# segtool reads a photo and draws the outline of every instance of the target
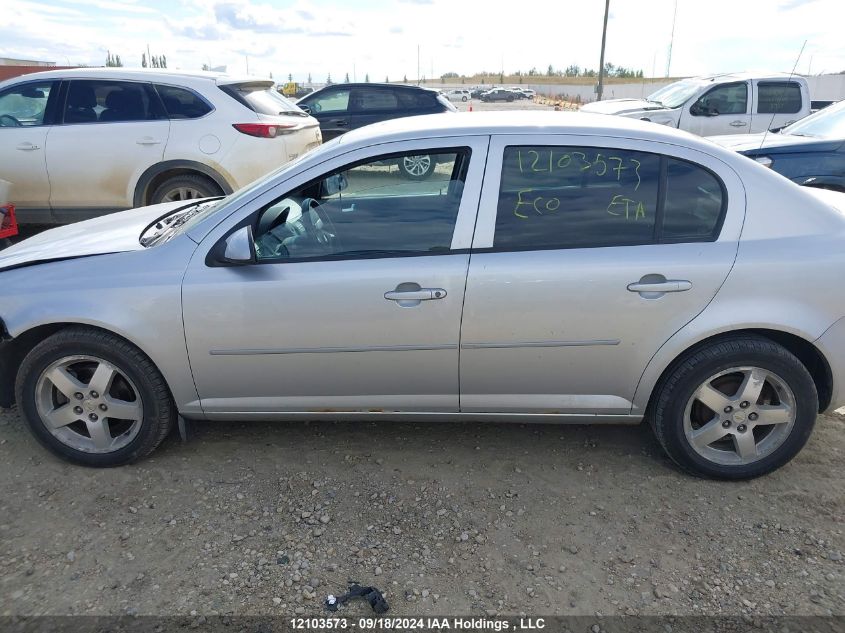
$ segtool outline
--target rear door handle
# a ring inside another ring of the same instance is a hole
[[[346,126],[348,122],[345,120],[337,119],[339,120],[334,120],[333,119],[332,124],[339,126]]]
[[[743,127],[747,126],[747,122],[739,120],[737,120],[732,122],[729,124],[733,127]]]
[[[687,280],[668,280],[661,275],[646,275],[637,282],[628,284],[627,290],[631,292],[637,292],[644,298],[658,298],[665,293],[676,292],[683,292],[692,289],[692,283]]]
[[[16,149],[23,151],[31,151],[35,150],[40,149],[40,146],[27,142],[17,144]]]
[[[145,137],[140,139],[135,142],[140,145],[154,145],[161,144],[162,141],[154,139],[150,137]]]
[[[446,290],[442,288],[424,288],[413,282],[406,282],[398,285],[395,290],[384,292],[384,299],[397,302],[400,307],[412,307],[420,304],[421,301],[436,300],[445,298],[447,294]]]

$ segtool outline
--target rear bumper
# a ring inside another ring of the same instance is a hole
[[[816,346],[827,360],[831,370],[832,380],[832,390],[830,403],[825,412],[832,411],[845,405],[845,317],[838,320],[815,341]]]

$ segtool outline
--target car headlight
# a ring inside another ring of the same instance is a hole
[[[758,156],[753,159],[767,168],[771,168],[773,164],[773,160],[767,156]]]

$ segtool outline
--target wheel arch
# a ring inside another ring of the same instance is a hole
[[[825,411],[831,403],[833,392],[833,379],[831,367],[823,353],[808,339],[793,333],[769,328],[744,328],[712,334],[691,344],[673,357],[660,372],[658,378],[651,384],[644,410],[646,415],[649,416],[660,386],[677,365],[703,347],[722,341],[747,335],[755,335],[772,341],[779,344],[795,355],[807,369],[815,384],[819,398],[819,413]],[[645,386],[641,383],[637,388],[636,404],[641,389]]]
[[[148,168],[140,177],[135,187],[133,198],[133,207],[145,206],[150,204],[150,198],[157,187],[167,179],[178,175],[197,175],[204,176],[210,179],[227,195],[231,194],[234,190],[232,184],[233,180],[231,176],[200,162],[180,159],[160,162]]]
[[[162,374],[161,369],[146,349],[130,336],[125,333],[104,327],[98,324],[81,321],[67,321],[41,324],[33,326],[13,337],[8,333],[4,324],[0,320],[0,408],[8,408],[15,404],[14,387],[20,365],[28,353],[38,344],[59,331],[73,327],[82,327],[100,331],[120,338],[140,350]]]

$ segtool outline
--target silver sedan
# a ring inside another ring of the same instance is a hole
[[[77,463],[110,467],[148,456],[172,429],[178,417],[212,420],[388,419],[650,424],[671,459],[696,475],[733,479],[758,476],[786,464],[806,443],[818,413],[845,405],[845,297],[839,292],[845,267],[845,195],[800,188],[755,162],[696,137],[649,123],[577,113],[490,113],[403,118],[350,132],[229,197],[151,206],[51,230],[0,253],[0,405],[17,407],[37,439],[52,452]],[[426,179],[410,179],[396,168],[401,159],[430,156],[437,166]]]

